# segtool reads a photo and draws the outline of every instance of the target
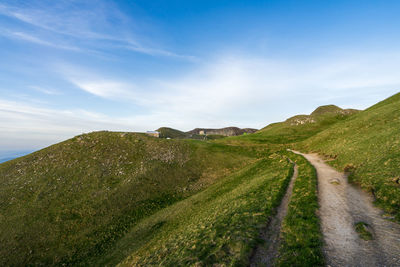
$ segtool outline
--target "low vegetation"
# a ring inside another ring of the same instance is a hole
[[[244,266],[248,264],[249,255],[253,248],[257,244],[260,228],[264,227],[273,210],[280,202],[292,174],[292,166],[285,157],[273,153],[269,158],[263,159],[251,166],[220,181],[202,192],[163,210],[145,220],[131,231],[115,251],[122,251],[133,243],[138,245],[138,249],[134,250],[131,255],[124,260],[122,266],[149,266],[153,265],[176,266]],[[152,232],[152,237],[143,244],[143,240],[139,237],[144,233]]]
[[[299,173],[294,185],[292,195],[288,207],[288,212],[283,222],[281,231],[282,241],[279,253],[278,266],[324,266],[324,260],[322,252],[322,233],[320,229],[320,223],[317,214],[318,207],[317,184],[317,176],[314,168],[304,157],[289,152],[289,156],[298,166]]]
[[[96,132],[79,136],[24,157],[0,164],[0,243],[0,265],[21,265],[32,264],[37,265],[82,264],[105,253],[136,223],[161,209],[188,197],[202,190],[219,179],[255,161],[262,153],[262,149],[258,150],[197,141],[168,140],[149,137],[143,134],[102,132]]]
[[[369,229],[369,225],[367,223],[363,222],[357,222],[355,225],[355,229],[356,231],[359,235],[361,239],[368,241],[373,239],[373,236]]]

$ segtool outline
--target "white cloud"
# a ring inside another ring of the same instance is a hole
[[[68,82],[72,84],[78,88],[88,93],[102,98],[111,100],[130,101],[140,101],[141,97],[138,96],[137,90],[137,86],[131,81],[122,81],[114,79],[107,79],[105,75],[97,73],[97,74],[81,67],[65,64],[61,64],[56,67],[56,72],[64,78]]]
[[[36,91],[49,95],[60,95],[61,93],[60,91],[56,90],[43,87],[39,86],[30,86],[28,87]]]
[[[131,41],[127,40],[122,40],[122,42],[126,42],[129,44],[120,46],[119,47],[149,55],[156,56],[170,57],[178,59],[181,59],[189,61],[198,61],[198,60],[195,56],[183,55],[177,54],[166,50],[148,47],[144,47],[141,45],[135,42],[136,43],[131,43]]]
[[[125,98],[131,99],[132,97],[131,93],[126,89],[132,86],[123,83],[111,81],[104,80],[88,81],[81,80],[77,80],[72,79],[71,82],[78,87],[83,90],[94,95],[105,98],[112,99],[127,99]]]
[[[13,18],[41,29],[55,33],[78,38],[109,39],[113,39],[113,37],[103,33],[98,32],[93,28],[104,26],[110,27],[106,20],[114,16],[122,16],[122,13],[110,6],[105,7],[101,2],[93,3],[92,1],[92,6],[86,6],[87,9],[76,7],[74,2],[58,1],[51,3],[32,3],[25,5],[10,4],[8,5],[0,5],[0,14]]]
[[[24,40],[38,44],[49,46],[52,46],[53,44],[49,42],[42,40],[38,38],[25,33],[19,32],[13,32],[12,35],[17,38],[20,39]]]
[[[74,51],[81,51],[81,49],[75,46],[59,44],[54,42],[50,42],[46,40],[41,39],[35,36],[22,32],[12,32],[12,33],[8,35],[8,36],[33,43],[46,46],[62,49]]]

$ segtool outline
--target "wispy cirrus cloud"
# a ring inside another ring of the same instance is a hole
[[[81,80],[73,78],[69,81],[79,88],[89,93],[103,98],[110,99],[118,99],[133,100],[133,92],[132,88],[133,86],[126,83],[114,81],[104,80]]]
[[[0,14],[41,29],[54,33],[77,38],[100,39],[114,39],[113,35],[106,33],[104,29],[110,30],[113,26],[106,21],[112,19],[119,21],[124,17],[123,13],[118,10],[114,5],[107,5],[103,2],[88,1],[80,7],[77,2],[71,1],[45,1],[40,3],[30,3],[20,4],[14,3],[4,4],[0,4]]]
[[[22,40],[37,44],[55,48],[71,50],[79,52],[83,52],[91,50],[103,51],[110,47],[128,50],[147,55],[156,56],[167,57],[191,61],[196,60],[194,56],[180,54],[151,44],[145,44],[132,28],[135,23],[132,19],[124,14],[116,5],[109,2],[101,1],[88,1],[84,3],[77,4],[77,2],[58,1],[39,4],[34,4],[30,3],[22,5],[12,4],[0,4],[0,15],[14,19],[38,29],[37,33],[29,33],[20,29],[15,29],[8,33],[2,35],[10,38]],[[75,45],[78,41],[79,46]]]
[[[96,71],[85,69],[85,68],[68,64],[61,64],[56,67],[56,73],[68,83],[85,92],[104,99],[125,101],[135,101],[135,99],[141,99],[136,95],[139,91],[134,82],[122,80],[107,78],[107,75],[94,72]]]
[[[55,48],[60,49],[75,51],[79,52],[84,50],[80,48],[72,45],[67,45],[54,42],[56,41],[51,41],[51,42],[45,39],[42,39],[36,36],[23,32],[0,32],[1,35],[11,38],[29,42],[36,44]]]
[[[63,94],[59,91],[54,89],[50,89],[46,87],[38,86],[34,85],[36,86],[30,86],[28,87],[36,91],[49,95],[58,95]]]
[[[38,44],[44,45],[47,46],[53,46],[55,45],[51,43],[46,41],[42,40],[41,39],[34,36],[30,35],[26,33],[18,32],[13,32],[9,34],[16,38],[24,40]]]

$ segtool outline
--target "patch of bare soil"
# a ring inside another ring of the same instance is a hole
[[[250,267],[263,266],[274,266],[274,263],[278,255],[278,251],[280,243],[280,231],[282,222],[287,213],[289,201],[292,194],[294,182],[296,180],[298,173],[298,168],[296,164],[294,167],[294,172],[286,192],[277,210],[276,216],[273,217],[265,229],[261,233],[261,239],[265,242],[259,245],[255,250],[250,260]]]
[[[294,152],[303,156],[317,169],[318,181],[319,213],[324,240],[324,252],[328,266],[400,266],[400,225],[394,222],[389,221],[382,217],[383,213],[381,210],[374,206],[372,197],[357,187],[348,183],[346,175],[337,171],[327,164],[316,154],[303,154],[299,152]],[[355,225],[360,222],[365,223],[372,235],[372,240],[366,240],[362,239],[355,229]]]

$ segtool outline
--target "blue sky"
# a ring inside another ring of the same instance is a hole
[[[0,7],[0,151],[32,150],[44,147],[84,132],[100,130],[136,131],[153,130],[163,125],[187,131],[195,127],[219,127],[232,126],[260,128],[272,122],[283,120],[292,115],[310,112],[319,105],[334,104],[347,108],[365,108],[399,91],[400,86],[400,1],[217,1],[200,0],[80,1],[32,1],[2,0]]]

